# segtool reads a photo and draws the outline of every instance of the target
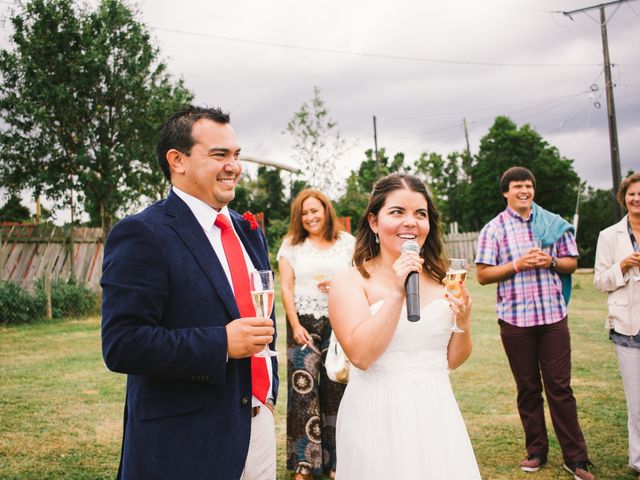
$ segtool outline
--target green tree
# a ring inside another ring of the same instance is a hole
[[[31,214],[28,208],[22,204],[19,196],[15,194],[11,194],[5,203],[0,209],[0,222],[25,222],[30,220]]]
[[[230,206],[240,212],[250,211],[256,213],[262,212],[264,214],[265,224],[269,246],[272,251],[278,246],[288,227],[289,209],[289,202],[285,200],[283,182],[279,169],[270,167],[260,166],[257,171],[257,179],[252,179],[248,174],[244,175],[236,190],[236,195]]]
[[[565,217],[573,216],[579,182],[579,178],[573,168],[573,161],[560,155],[557,148],[549,145],[537,132],[527,124],[519,128],[508,117],[498,116],[487,134],[481,139],[479,151],[470,170],[471,180],[467,209],[469,207],[474,226],[477,230],[506,207],[501,192],[499,182],[500,177],[505,170],[513,166],[525,166],[536,176],[536,202],[546,208]]]
[[[469,196],[470,184],[468,179],[469,163],[467,153],[452,152],[444,159],[441,154],[424,152],[414,164],[415,174],[425,182],[433,195],[434,200],[441,214],[441,221],[443,225],[453,222],[458,222],[459,230],[471,230],[473,225],[469,212]]]
[[[90,216],[92,225],[102,226],[107,233],[119,212],[125,213],[144,197],[158,198],[167,188],[155,163],[155,141],[157,129],[170,114],[193,98],[181,81],[173,82],[159,58],[159,50],[152,45],[147,28],[135,19],[135,13],[123,0],[102,0],[93,12],[69,0],[33,0],[20,6],[11,18],[13,49],[0,51],[0,117],[4,124],[0,137],[4,153],[0,163],[0,179],[11,189],[32,188],[36,195],[44,195],[55,202],[57,208],[71,206],[72,192],[77,192],[78,202]]]
[[[309,187],[308,183],[305,181],[300,179],[292,180],[290,192],[289,201],[289,205],[301,191]]]
[[[312,187],[320,190],[332,198],[339,193],[340,185],[336,180],[335,173],[338,169],[339,163],[347,149],[346,144],[337,127],[337,123],[329,117],[329,111],[325,103],[320,96],[320,90],[317,86],[313,88],[313,98],[302,103],[299,111],[295,112],[283,133],[288,133],[293,139],[294,160],[299,164],[303,173],[303,179]]]
[[[340,217],[351,217],[352,228],[356,227],[359,220],[367,205],[370,191],[364,191],[361,186],[358,175],[356,171],[352,171],[346,181],[346,189],[344,193],[338,200],[335,205],[336,214]]]
[[[372,149],[365,150],[365,158],[361,163],[358,169],[351,172],[347,179],[345,192],[336,203],[336,213],[340,216],[347,216],[352,218],[352,227],[355,228],[362,214],[366,208],[371,191],[376,180],[376,165],[375,154]],[[378,153],[379,163],[379,169],[381,177],[391,173],[400,172],[406,172],[409,170],[405,165],[405,155],[400,152],[395,154],[392,160],[388,157],[384,148],[381,148]]]
[[[579,247],[580,256],[578,260],[580,267],[591,268],[594,266],[596,248],[598,236],[600,231],[615,223],[615,213],[611,190],[595,189],[589,187],[587,191],[583,196],[579,210],[579,219],[577,237],[576,239]]]
[[[446,162],[440,154],[423,152],[418,159],[414,162],[415,174],[421,178],[428,187],[439,210],[443,216],[442,220],[445,224],[448,220],[446,213],[449,198],[449,182],[445,172],[446,168]]]

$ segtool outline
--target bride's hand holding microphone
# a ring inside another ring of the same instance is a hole
[[[410,273],[415,272],[420,273],[423,267],[424,259],[419,256],[419,254],[411,250],[403,250],[400,255],[395,261],[392,266],[396,276],[396,288],[404,294],[405,292],[405,283]]]

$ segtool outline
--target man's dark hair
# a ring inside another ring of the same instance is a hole
[[[171,172],[166,158],[166,154],[171,148],[179,151],[188,156],[191,149],[195,142],[192,136],[192,130],[193,124],[202,119],[207,119],[222,124],[226,124],[230,122],[230,117],[228,113],[224,113],[220,108],[207,108],[187,105],[171,116],[160,129],[159,134],[159,138],[156,151],[158,162],[167,180],[171,181]]]
[[[505,193],[509,191],[509,183],[516,181],[523,181],[530,180],[532,183],[535,190],[536,185],[536,181],[535,177],[531,171],[524,167],[515,166],[508,169],[503,173],[501,177],[500,182],[502,193]]]

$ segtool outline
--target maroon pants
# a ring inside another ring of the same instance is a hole
[[[517,403],[526,438],[526,449],[529,455],[536,454],[546,458],[548,453],[548,440],[543,407],[544,401],[542,395],[543,383],[554,429],[563,454],[564,462],[576,462],[588,460],[587,447],[578,422],[576,401],[570,384],[571,374],[571,359],[570,336],[566,317],[561,321],[553,324],[530,327],[515,327],[499,319],[502,341],[517,387]]]

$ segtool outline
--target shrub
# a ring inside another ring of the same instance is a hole
[[[39,297],[30,293],[16,284],[15,283],[2,281],[0,284],[0,323],[10,323],[15,324],[32,322],[44,317],[44,297]]]
[[[46,298],[44,286],[44,281],[41,279],[36,282],[34,294],[11,282],[0,282],[0,323],[20,324],[32,322],[43,319],[46,315]],[[69,280],[57,280],[52,283],[51,290],[52,318],[57,319],[69,317],[81,317],[98,312],[98,295],[83,285],[74,280]]]
[[[52,317],[56,319],[68,317],[80,317],[95,313],[97,310],[97,295],[85,286],[73,279],[64,280],[59,279],[52,282],[51,290],[52,304]],[[41,279],[37,284],[36,291],[38,297],[42,299],[43,305],[45,301],[44,283]]]

